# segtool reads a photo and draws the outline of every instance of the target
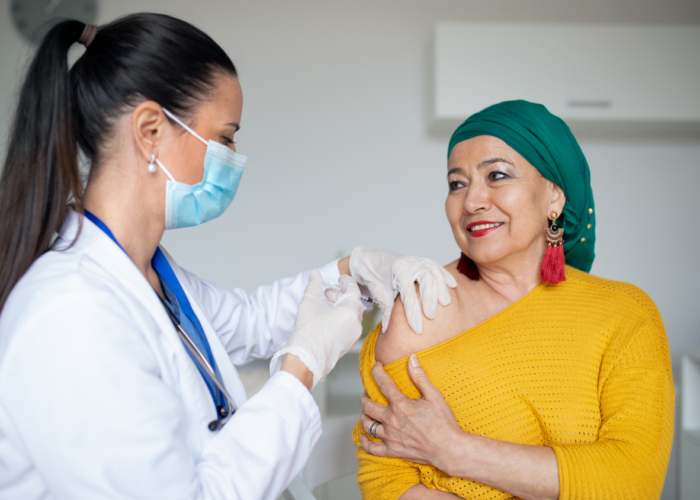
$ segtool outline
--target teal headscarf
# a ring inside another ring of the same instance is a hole
[[[469,117],[453,134],[449,144],[448,157],[456,144],[474,137],[486,135],[499,138],[520,154],[546,178],[561,188],[566,196],[566,202],[558,223],[564,230],[564,251],[567,264],[578,269],[589,272],[595,257],[595,209],[590,180],[590,172],[586,159],[570,129],[562,120],[549,112],[545,106],[521,100],[503,102],[489,107]]]

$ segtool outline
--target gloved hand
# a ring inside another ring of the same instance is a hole
[[[351,254],[349,264],[351,275],[359,284],[367,286],[371,295],[379,304],[383,314],[382,331],[385,332],[388,327],[396,291],[400,294],[406,313],[409,326],[418,334],[422,333],[422,314],[431,319],[435,317],[438,303],[446,307],[451,301],[448,287],[455,288],[457,284],[453,276],[435,261],[427,259],[356,247]],[[419,283],[420,299],[419,303],[415,288],[415,282]]]
[[[310,275],[309,282],[299,306],[297,317],[288,342],[272,356],[270,367],[272,376],[281,368],[285,355],[289,353],[298,357],[313,374],[313,386],[324,380],[340,358],[347,353],[358,340],[363,332],[361,322],[365,307],[360,300],[360,291],[356,282],[350,276],[341,276],[339,282],[341,296],[334,295],[328,299],[325,293],[321,275],[318,270],[313,270]]]

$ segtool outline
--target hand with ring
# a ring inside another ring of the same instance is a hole
[[[372,369],[372,375],[389,404],[385,406],[373,401],[365,393],[361,398],[361,425],[371,437],[382,440],[374,443],[364,435],[360,437],[363,448],[372,455],[386,457],[396,457],[417,463],[432,465],[449,474],[452,451],[458,454],[463,437],[468,436],[460,427],[451,409],[438,389],[431,383],[416,356],[412,355],[408,363],[408,369],[411,379],[422,395],[420,399],[413,400],[403,394],[378,361]]]
[[[408,374],[422,397],[414,400],[404,395],[379,363],[374,364],[371,374],[388,401],[388,406],[373,402],[366,393],[361,398],[361,426],[371,437],[382,441],[373,441],[364,435],[360,436],[362,446],[367,453],[382,457],[395,457],[416,463],[430,465],[451,476],[463,478],[487,485],[521,498],[558,498],[560,490],[557,457],[550,447],[519,444],[480,436],[464,431],[459,425],[451,409],[440,392],[430,381],[414,354],[408,361]],[[420,482],[402,494],[401,500],[445,500],[457,497],[453,494],[428,488]]]

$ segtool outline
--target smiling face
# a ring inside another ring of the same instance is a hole
[[[452,150],[448,164],[448,182],[449,190],[445,205],[447,215],[456,241],[461,250],[479,266],[508,267],[512,265],[539,264],[546,250],[545,230],[548,223],[548,215],[553,211],[560,214],[566,201],[562,190],[540,174],[538,170],[502,140],[491,136],[478,136],[457,144]]]

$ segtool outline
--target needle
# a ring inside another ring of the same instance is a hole
[[[376,300],[370,297],[365,295],[361,295],[360,298],[363,301],[377,306],[380,307],[380,303]],[[337,286],[324,283],[324,286],[326,289],[330,288],[336,290],[339,295],[342,293],[338,288]]]
[[[361,295],[360,297],[362,301],[364,301],[372,304],[378,306],[380,306],[379,302],[369,296]]]

